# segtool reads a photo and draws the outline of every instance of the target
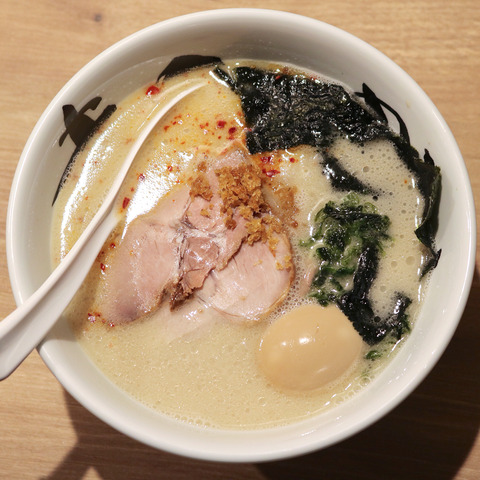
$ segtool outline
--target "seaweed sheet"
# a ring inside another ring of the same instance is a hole
[[[409,142],[408,131],[404,122],[395,110],[379,99],[367,85],[363,85],[363,91],[354,96],[337,84],[324,82],[301,75],[279,73],[256,68],[241,66],[227,72],[219,67],[215,69],[216,75],[239,95],[248,130],[246,135],[247,147],[251,154],[290,148],[301,145],[309,145],[318,149],[323,160],[323,171],[335,189],[347,192],[376,195],[370,188],[341,167],[340,161],[329,154],[329,148],[339,135],[349,138],[353,143],[362,144],[380,138],[391,141],[399,156],[416,177],[418,187],[425,200],[425,205],[421,223],[415,233],[429,254],[422,275],[436,266],[441,252],[435,249],[435,236],[437,229],[438,208],[441,190],[441,179],[440,170],[426,150],[423,160]],[[375,344],[392,331],[398,336],[408,328],[406,310],[411,300],[399,294],[392,301],[392,314],[383,320],[375,315],[368,299],[368,293],[377,271],[379,250],[369,245],[360,255],[354,275],[353,288],[337,300],[338,305],[346,314],[367,343]],[[400,123],[400,134],[395,133],[390,127],[383,109],[390,111]]]

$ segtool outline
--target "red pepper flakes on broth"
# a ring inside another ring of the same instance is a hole
[[[101,317],[101,314],[98,312],[88,312],[87,315],[88,321],[93,324],[94,323],[96,322],[97,318]]]
[[[160,90],[157,86],[153,85],[152,85],[148,87],[146,91],[146,95],[149,96],[155,95],[159,93],[160,91]]]

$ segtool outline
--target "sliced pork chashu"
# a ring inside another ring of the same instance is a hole
[[[137,319],[156,309],[166,293],[178,278],[178,257],[182,242],[182,237],[179,232],[180,221],[190,201],[189,189],[184,186],[171,193],[150,213],[134,220],[127,230],[124,237],[116,248],[111,262],[105,270],[105,279],[103,307],[103,315],[110,323],[123,323]]]
[[[199,296],[205,303],[230,316],[243,317],[251,320],[259,318],[280,301],[288,291],[293,275],[289,239],[277,229],[279,222],[269,213],[261,192],[261,181],[243,152],[235,150],[227,152],[214,161],[201,163],[195,176],[166,196],[151,212],[136,219],[130,223],[122,240],[117,247],[105,273],[105,299],[103,313],[108,322],[117,323],[132,321],[155,310],[164,299],[170,297],[171,308],[176,308],[193,294],[200,292]],[[224,300],[231,288],[229,305]],[[256,294],[264,290],[261,301]],[[247,292],[250,288],[253,296],[249,297]]]
[[[191,201],[183,216],[181,232],[183,237],[179,261],[179,276],[171,295],[171,305],[175,307],[190,296],[192,292],[202,287],[206,276],[215,268],[223,269],[230,259],[239,249],[247,234],[246,221],[236,210],[228,214],[225,210],[225,205],[217,172],[223,169],[235,169],[245,165],[246,159],[241,152],[235,150],[222,156],[209,166],[204,161],[200,165],[200,171],[193,180],[190,191]]]
[[[285,234],[273,234],[277,241],[275,250],[273,252],[267,242],[257,241],[250,245],[248,242],[243,243],[239,251],[232,258],[225,268],[220,270],[215,268],[205,280],[203,288],[196,293],[206,304],[232,319],[239,320],[257,321],[272,311],[286,296],[293,280],[294,272],[292,263],[290,242]]]

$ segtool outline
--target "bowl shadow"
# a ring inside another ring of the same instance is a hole
[[[254,464],[233,464],[210,462],[180,457],[144,445],[118,432],[95,417],[65,391],[65,401],[78,438],[76,443],[53,471],[41,480],[82,479],[88,469],[94,469],[102,480],[131,479],[224,479],[275,480],[298,478],[303,479],[327,479],[390,480],[412,478],[443,480],[452,479],[464,464],[477,438],[480,422],[480,350],[476,341],[480,336],[480,324],[477,320],[480,307],[480,277],[477,269],[463,317],[451,342],[435,368],[415,391],[393,411],[370,427],[351,438],[321,451],[286,460]]]

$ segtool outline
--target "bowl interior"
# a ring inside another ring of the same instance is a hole
[[[12,287],[18,304],[23,302],[50,273],[50,224],[53,196],[64,169],[75,147],[69,136],[60,147],[59,139],[65,130],[62,105],[73,105],[78,110],[94,97],[101,97],[100,105],[88,114],[96,118],[107,105],[118,103],[126,94],[155,79],[173,57],[188,54],[212,55],[224,58],[255,58],[292,63],[334,78],[361,92],[363,82],[400,114],[407,126],[412,144],[422,154],[426,148],[442,171],[443,182],[437,243],[442,250],[441,261],[432,276],[427,296],[416,325],[404,346],[381,375],[353,399],[312,419],[286,427],[269,430],[235,432],[212,430],[183,425],[148,409],[123,393],[100,373],[81,350],[65,322],[60,321],[40,346],[40,354],[55,376],[76,399],[96,415],[119,430],[149,445],[184,455],[221,461],[260,461],[295,455],[332,444],[366,427],[397,405],[430,371],[451,338],[464,308],[473,275],[475,239],[474,211],[471,190],[464,163],[454,140],[442,117],[424,93],[407,74],[382,54],[357,38],[323,23],[295,15],[265,10],[233,9],[206,12],[173,19],[148,28],[116,44],[87,65],[60,91],[39,120],[22,154],[12,189],[7,222],[7,250]]]

